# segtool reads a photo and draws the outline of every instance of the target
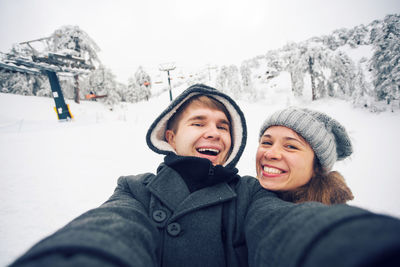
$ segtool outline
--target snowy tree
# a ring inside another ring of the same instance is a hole
[[[336,39],[334,35],[326,35],[322,36],[322,43],[331,50],[333,50],[333,51],[340,47],[340,46]]]
[[[252,86],[251,71],[248,65],[246,64],[242,64],[240,68],[241,78],[242,76],[243,87],[248,88],[246,87]]]
[[[30,59],[33,54],[32,48],[29,47],[29,46],[18,44],[13,44],[11,49],[9,53],[9,54],[17,57],[21,57],[30,60]]]
[[[374,44],[376,42],[378,33],[380,30],[382,22],[378,20],[375,20],[369,24],[368,27],[370,29],[369,32],[369,44]]]
[[[355,67],[354,63],[351,59],[345,52],[341,51],[337,51],[331,55],[327,64],[329,68],[331,73],[328,82],[328,95],[334,97],[340,97],[342,98],[349,97],[353,94],[355,79]]]
[[[284,67],[284,63],[280,52],[279,50],[269,50],[265,56],[265,60],[267,61],[268,68],[269,67],[277,71],[278,73],[282,71]]]
[[[357,67],[357,71],[354,84],[355,88],[352,97],[353,106],[360,107],[370,108],[373,102],[374,102],[373,91],[372,85],[366,81],[365,75],[364,72],[362,65],[362,61],[360,61]]]
[[[33,95],[42,96],[50,96],[51,94],[50,84],[47,77],[43,75],[32,75],[33,83],[32,87],[33,85],[32,91]]]
[[[376,33],[376,38],[374,44],[374,53],[371,60],[372,61],[371,65],[373,70],[374,78],[374,84],[378,100],[385,100],[389,104],[394,100],[400,100],[400,15],[387,15],[384,20],[382,26]]]
[[[56,30],[50,37],[50,42],[49,51],[57,53],[65,54],[74,56],[82,58],[87,62],[94,66],[100,65],[101,63],[98,57],[97,52],[100,50],[96,43],[91,39],[87,33],[82,30],[77,26],[63,26]],[[74,77],[74,96],[75,102],[79,103],[79,76],[76,74]]]
[[[362,24],[355,27],[351,30],[349,34],[350,34],[349,41],[348,39],[347,44],[349,44],[350,47],[355,48],[360,45],[368,45],[369,43],[369,32],[367,28]]]
[[[342,29],[338,29],[333,32],[332,35],[335,39],[335,41],[338,47],[343,46],[346,44],[349,38],[349,30],[345,28],[340,28]]]
[[[327,49],[321,45],[313,45],[302,50],[301,57],[303,62],[306,61],[308,69],[308,73],[310,74],[311,79],[312,101],[322,97],[326,96],[326,77],[323,70],[327,70],[328,66],[329,58],[329,53]]]
[[[125,98],[125,93],[127,89],[127,85],[120,82],[116,82],[116,86],[115,90],[118,95],[118,99],[119,98],[121,102],[127,102]]]
[[[301,96],[303,93],[304,81],[304,77],[307,72],[310,76],[311,80],[312,100],[325,96],[326,92],[326,78],[324,72],[327,68],[329,53],[325,47],[321,44],[308,41],[299,44],[293,43],[287,44],[282,50],[284,62],[284,69],[290,73],[292,81],[292,90],[295,96]]]
[[[51,97],[52,95],[52,93],[49,81],[47,77],[43,75],[39,75],[41,76],[35,76],[34,94],[37,96],[47,97]]]
[[[300,51],[300,46],[293,42],[288,43],[282,48],[281,53],[283,68],[283,70],[289,72],[291,78],[292,90],[294,96],[298,97],[303,95],[304,83],[304,75],[307,70],[306,66],[301,62]]]
[[[148,101],[151,96],[151,79],[149,74],[144,71],[143,67],[139,66],[137,70],[134,75],[128,78],[128,83],[127,87],[123,89],[123,99],[128,102],[135,103],[144,100]]]
[[[144,100],[148,101],[151,95],[151,79],[149,74],[145,72],[142,66],[141,67],[140,65],[135,74],[135,79],[137,86],[137,90],[136,92],[138,101]]]
[[[222,66],[219,75],[217,76],[216,83],[216,87],[220,90],[232,96],[233,98],[240,99],[240,98],[242,94],[242,89],[240,80],[239,75],[239,71],[238,67],[234,65],[229,65],[231,66]]]
[[[105,95],[108,96],[99,100],[110,106],[112,106],[119,102],[121,99],[116,89],[116,85],[117,83],[115,79],[115,75],[109,69],[102,65],[100,65],[97,69],[92,72],[89,76],[85,78],[88,81],[83,82],[82,85],[85,85],[84,91],[87,93],[91,92],[97,95]]]
[[[28,74],[24,73],[16,72],[0,71],[0,88],[1,92],[6,93],[10,93],[24,95],[33,95],[33,87],[34,81],[32,76]]]
[[[49,82],[46,76],[42,75],[34,75],[26,73],[5,71],[6,70],[0,70],[0,92],[7,93],[19,94],[24,95],[49,96],[51,95],[51,91]]]
[[[124,93],[124,97],[125,101],[132,103],[135,103],[139,101],[138,94],[139,93],[137,93],[140,89],[134,77],[129,77],[128,80],[128,84],[125,92]]]
[[[92,40],[88,34],[77,26],[63,26],[53,32],[53,33],[50,37],[50,42],[49,51],[57,53],[64,53],[75,56],[83,58],[91,64],[96,65],[100,64],[99,58],[97,54],[100,50],[96,43]]]
[[[220,71],[216,79],[216,88],[225,93],[228,93],[227,83],[229,74],[228,73],[228,67],[224,65],[220,69]]]
[[[256,99],[257,98],[257,94],[251,77],[251,70],[248,64],[247,65],[245,61],[241,66],[240,71],[242,79],[243,93],[242,99],[245,99],[251,101]]]

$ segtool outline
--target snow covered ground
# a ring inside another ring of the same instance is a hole
[[[165,93],[150,101],[133,104],[125,104],[111,111],[100,103],[83,101],[80,105],[68,100],[71,111],[75,118],[70,122],[58,122],[53,107],[53,99],[28,96],[0,94],[0,237],[0,266],[8,264],[34,244],[85,211],[100,205],[113,193],[118,176],[154,171],[163,158],[148,149],[145,140],[145,134],[152,121],[169,104],[169,95]],[[400,145],[398,138],[400,130],[400,112],[386,112],[375,115],[366,110],[352,108],[350,103],[334,99],[326,99],[310,102],[297,103],[287,95],[286,88],[275,88],[274,92],[265,92],[268,97],[253,103],[238,101],[246,116],[248,125],[248,142],[245,152],[238,165],[241,174],[255,175],[255,153],[257,146],[258,129],[266,116],[277,109],[289,104],[296,104],[323,111],[331,115],[341,122],[349,130],[354,146],[354,154],[350,159],[336,164],[334,168],[343,174],[354,194],[355,198],[350,204],[366,208],[378,212],[400,217],[399,177],[397,168]]]

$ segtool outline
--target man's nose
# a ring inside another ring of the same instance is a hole
[[[204,137],[207,138],[218,138],[220,137],[220,133],[217,126],[215,125],[208,125],[205,130]]]

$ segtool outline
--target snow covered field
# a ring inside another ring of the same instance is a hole
[[[4,94],[0,94],[0,237],[0,267],[8,264],[32,245],[85,211],[101,204],[113,193],[118,176],[146,172],[154,172],[163,158],[148,149],[145,140],[145,135],[148,127],[154,119],[169,103],[169,95],[165,93],[150,101],[133,104],[126,104],[110,111],[101,103],[82,101],[80,105],[68,100],[71,111],[75,118],[70,122],[58,122],[53,108],[54,102],[49,98]],[[397,168],[400,145],[398,138],[400,130],[400,112],[386,112],[375,115],[366,110],[354,109],[350,103],[335,99],[325,99],[312,102],[304,102],[300,105],[326,112],[338,120],[348,129],[354,145],[354,153],[350,159],[336,164],[334,168],[343,174],[354,194],[355,198],[350,204],[370,209],[374,211],[400,217],[400,182]],[[258,128],[268,114],[288,104],[297,104],[282,88],[281,93],[267,94],[268,98],[251,103],[238,101],[246,116],[248,125],[248,140],[246,150],[238,165],[241,174],[255,175],[255,153],[257,145]]]

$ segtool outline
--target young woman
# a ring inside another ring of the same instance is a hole
[[[320,112],[302,108],[291,107],[276,112],[265,120],[260,130],[259,145],[256,156],[256,164],[257,176],[261,185],[265,188],[276,192],[281,199],[297,203],[308,201],[317,201],[329,205],[343,203],[354,198],[351,191],[346,184],[342,175],[336,171],[331,171],[334,163],[347,157],[352,154],[352,145],[344,127],[338,122],[325,114]]]

